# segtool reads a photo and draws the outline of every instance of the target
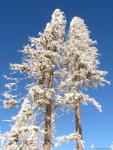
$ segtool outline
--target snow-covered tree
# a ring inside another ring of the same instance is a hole
[[[103,78],[107,72],[99,70],[98,65],[99,67],[98,53],[96,48],[94,45],[96,42],[90,39],[89,32],[87,28],[82,19],[78,17],[74,17],[71,22],[68,34],[66,35],[67,32],[65,31],[66,21],[64,14],[58,9],[56,9],[53,14],[50,23],[47,24],[45,29],[43,33],[39,33],[38,37],[34,38],[30,38],[30,44],[24,47],[22,51],[23,55],[22,64],[10,64],[11,68],[14,72],[16,71],[22,73],[26,75],[23,79],[18,79],[6,78],[12,81],[4,86],[9,89],[9,92],[5,91],[4,96],[5,97],[4,104],[5,108],[19,107],[21,104],[21,109],[15,117],[12,117],[12,121],[16,123],[11,127],[11,131],[2,135],[6,139],[6,143],[5,150],[25,150],[29,149],[34,150],[40,150],[42,149],[47,150],[51,150],[51,145],[58,146],[62,143],[70,140],[77,141],[77,150],[83,150],[82,131],[80,119],[80,103],[91,103],[97,107],[101,112],[101,106],[94,98],[90,98],[90,96],[85,94],[83,88],[93,87],[97,87],[97,85],[104,85],[107,81]],[[67,135],[56,137],[53,141],[51,137],[54,133],[54,121],[56,118],[56,109],[60,108],[67,108],[75,112],[76,122],[76,131]],[[24,79],[27,79],[26,86],[27,94],[21,97],[20,95],[14,95],[13,89],[17,89],[17,85]]]
[[[94,44],[97,43],[90,38],[90,33],[87,27],[84,22],[84,20],[78,17],[74,17],[71,22],[68,36],[64,52],[65,57],[64,58],[67,70],[66,72],[68,72],[66,77],[65,80],[65,86],[68,86],[69,91],[67,92],[69,93],[65,93],[65,100],[67,104],[75,108],[75,116],[76,122],[75,120],[76,128],[76,132],[78,132],[82,140],[82,131],[80,115],[80,103],[90,103],[94,105],[100,112],[101,110],[101,106],[95,99],[90,97],[89,95],[85,94],[84,89],[93,88],[97,87],[98,85],[102,85],[102,86],[106,83],[110,83],[104,79],[104,76],[108,73],[105,71],[99,70],[99,66],[100,62],[99,63],[98,56],[99,56],[98,51]],[[77,150],[81,150],[83,149],[82,145],[78,142],[77,143]]]
[[[16,149],[17,146],[19,150],[20,149],[28,149],[27,146],[30,149],[39,150],[39,146],[41,150],[40,142],[38,141],[45,141],[41,143],[43,143],[44,147],[45,150],[50,150],[51,145],[52,125],[53,120],[52,119],[52,115],[54,108],[55,94],[57,95],[56,91],[57,87],[55,85],[55,81],[54,83],[55,77],[54,78],[55,67],[59,64],[61,52],[60,51],[64,39],[66,20],[63,14],[60,10],[56,9],[53,14],[51,22],[47,24],[45,29],[43,33],[39,33],[39,36],[35,38],[30,38],[30,44],[24,47],[25,48],[21,51],[25,54],[23,59],[22,64],[12,64],[10,65],[12,70],[16,71],[20,71],[20,73],[25,73],[29,76],[27,77],[32,79],[32,83],[28,83],[26,87],[26,88],[28,92],[26,96],[22,97],[24,101],[18,115],[12,118],[15,122],[15,123],[12,127],[10,132],[6,134],[6,135],[8,142],[6,149]],[[4,106],[5,108],[9,108],[16,107],[18,103],[17,102],[11,94],[12,93],[5,92],[4,95],[6,99],[4,102]],[[42,118],[42,121],[43,120],[39,126],[35,125],[36,123],[37,117]],[[11,91],[12,91],[13,83],[9,83],[5,85]],[[38,139],[33,141],[33,139],[32,132],[33,134],[35,139]],[[41,113],[41,115],[40,116],[37,114]],[[39,135],[41,135],[41,139]],[[15,82],[18,83],[18,81]]]

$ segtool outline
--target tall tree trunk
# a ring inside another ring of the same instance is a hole
[[[51,128],[52,124],[51,126],[52,118],[52,102],[50,98],[49,100],[49,104],[46,105],[45,120],[45,128],[44,143],[44,150],[50,150],[51,148]],[[51,70],[50,75],[50,77],[48,83],[48,88],[51,88],[52,87],[53,79],[53,70]]]
[[[82,132],[81,121],[80,108],[80,103],[78,103],[75,107],[75,112],[76,126],[76,133],[77,131],[80,136],[81,136],[81,141],[82,139]],[[83,148],[82,144],[77,141],[77,150],[83,150]]]
[[[45,131],[44,144],[44,150],[50,150],[51,148],[51,100],[49,105],[48,103],[46,106],[46,112],[45,116],[46,114],[45,119]]]

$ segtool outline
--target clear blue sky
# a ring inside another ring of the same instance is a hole
[[[97,147],[109,147],[113,140],[113,79],[113,0],[0,0],[0,74],[4,74],[9,72],[9,62],[16,63],[21,61],[21,55],[16,51],[22,49],[23,45],[27,44],[28,36],[35,36],[40,31],[42,31],[46,24],[50,19],[52,13],[54,9],[58,8],[65,12],[68,21],[70,21],[73,16],[79,16],[83,18],[91,31],[91,37],[97,40],[98,44],[97,46],[101,55],[100,58],[101,63],[100,68],[106,70],[108,70],[109,74],[106,78],[111,81],[111,85],[103,88],[97,88],[99,89],[89,91],[90,95],[98,100],[102,104],[103,108],[103,113],[98,112],[92,105],[82,107],[82,116],[83,136],[85,143],[85,150],[89,150],[92,143]],[[72,115],[69,115],[68,117],[61,120],[57,123],[57,127],[60,133],[64,133],[64,131],[67,133],[71,132],[73,129],[72,121],[73,119]],[[10,110],[12,111],[0,109],[0,127],[2,132],[3,132],[9,129],[8,123],[3,123],[1,120],[10,118],[13,113],[14,115],[15,110]],[[73,146],[69,143],[61,146],[58,150],[73,150]],[[4,80],[0,79],[0,93],[5,89],[3,88]]]

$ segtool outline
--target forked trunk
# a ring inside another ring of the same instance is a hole
[[[78,132],[78,133],[81,137],[81,141],[82,139],[82,132],[81,121],[80,108],[80,103],[78,103],[75,108],[75,112],[76,126],[76,132]],[[82,145],[78,140],[77,142],[77,150],[83,150],[83,146]]]
[[[52,101],[53,100],[49,99],[49,104],[46,105],[46,109],[45,112],[46,110],[45,115],[45,128],[44,143],[44,150],[50,150],[51,148],[51,128],[52,124],[51,126],[52,118]],[[48,88],[51,88],[52,87],[53,79],[53,70],[51,70],[50,75],[50,77],[48,83]]]

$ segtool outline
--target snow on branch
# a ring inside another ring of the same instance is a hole
[[[4,108],[12,108],[17,107],[18,102],[16,100],[12,99],[10,100],[5,100],[3,101],[4,105]]]
[[[27,71],[27,69],[26,64],[21,64],[23,65],[17,64],[10,64],[10,68],[13,70],[20,71],[21,73]]]
[[[77,133],[70,133],[72,134],[60,136],[56,138],[56,142],[54,144],[55,147],[57,147],[61,145],[63,143],[69,141],[77,141],[82,144],[83,147],[83,141],[81,140],[81,136]]]

